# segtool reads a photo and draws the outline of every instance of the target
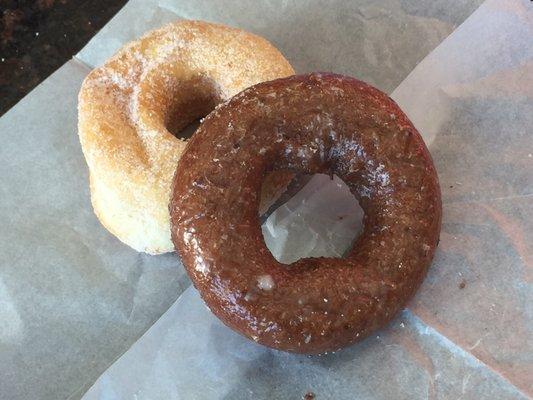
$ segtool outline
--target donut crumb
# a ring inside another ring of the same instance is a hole
[[[304,400],[312,400],[316,398],[314,397],[316,397],[314,393],[310,391],[309,391],[301,398]]]
[[[266,291],[270,291],[271,290],[275,287],[275,283],[271,275],[265,274],[267,275],[262,275],[257,278],[257,286],[261,289]]]
[[[466,281],[463,279],[459,285],[459,289],[464,289],[466,286]]]

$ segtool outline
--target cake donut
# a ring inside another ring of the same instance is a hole
[[[392,319],[413,295],[421,283],[432,260],[439,239],[441,220],[441,198],[437,175],[429,153],[419,133],[398,106],[384,93],[354,78],[332,74],[313,73],[261,83],[241,92],[208,116],[200,126],[181,157],[174,179],[170,206],[172,239],[195,286],[212,312],[228,326],[245,336],[267,346],[285,351],[312,354],[335,350],[360,340]],[[307,174],[324,173],[337,175],[345,181],[365,212],[363,231],[345,258],[305,258],[285,266],[276,260],[265,245],[257,212],[262,181],[270,171],[286,169]]]
[[[295,72],[279,51],[263,38],[241,30],[207,22],[185,20],[170,24],[150,32],[140,39],[126,45],[102,66],[92,71],[83,82],[79,96],[79,136],[89,169],[91,199],[95,213],[104,226],[122,241],[137,250],[153,254],[174,251],[170,236],[168,206],[172,177],[177,163],[187,142],[173,135],[197,119],[206,115],[218,104],[249,86],[260,82],[290,75]]]

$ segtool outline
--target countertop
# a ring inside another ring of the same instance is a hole
[[[75,54],[117,13],[128,0],[0,0],[0,116],[6,112],[30,91]]]

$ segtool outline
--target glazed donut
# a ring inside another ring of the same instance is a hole
[[[218,104],[247,87],[262,81],[293,75],[293,69],[280,53],[266,40],[244,31],[220,25],[197,21],[179,21],[148,33],[142,38],[127,45],[101,67],[92,71],[84,81],[79,96],[79,134],[83,151],[89,167],[91,199],[96,214],[104,226],[122,241],[137,250],[153,254],[173,251],[173,246],[170,237],[168,206],[172,176],[186,143],[172,134],[181,130],[195,120],[208,114]]]
[[[413,125],[395,103],[382,92],[356,79],[339,75],[315,73],[260,83],[238,94],[208,116],[200,126],[181,158],[174,179],[170,206],[172,239],[195,286],[212,312],[227,325],[243,335],[269,347],[292,352],[313,354],[335,350],[360,340],[392,319],[413,295],[425,276],[439,239],[441,219],[441,199],[437,175],[426,146]],[[335,174],[344,180],[365,212],[363,231],[346,258],[305,258],[288,265],[278,263],[266,246],[261,231],[257,209],[261,184],[269,171],[282,169],[309,174],[322,173]]]

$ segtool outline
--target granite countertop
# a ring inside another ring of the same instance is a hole
[[[117,13],[128,0],[0,0],[0,94],[0,116],[9,109],[36,86],[75,54]]]

